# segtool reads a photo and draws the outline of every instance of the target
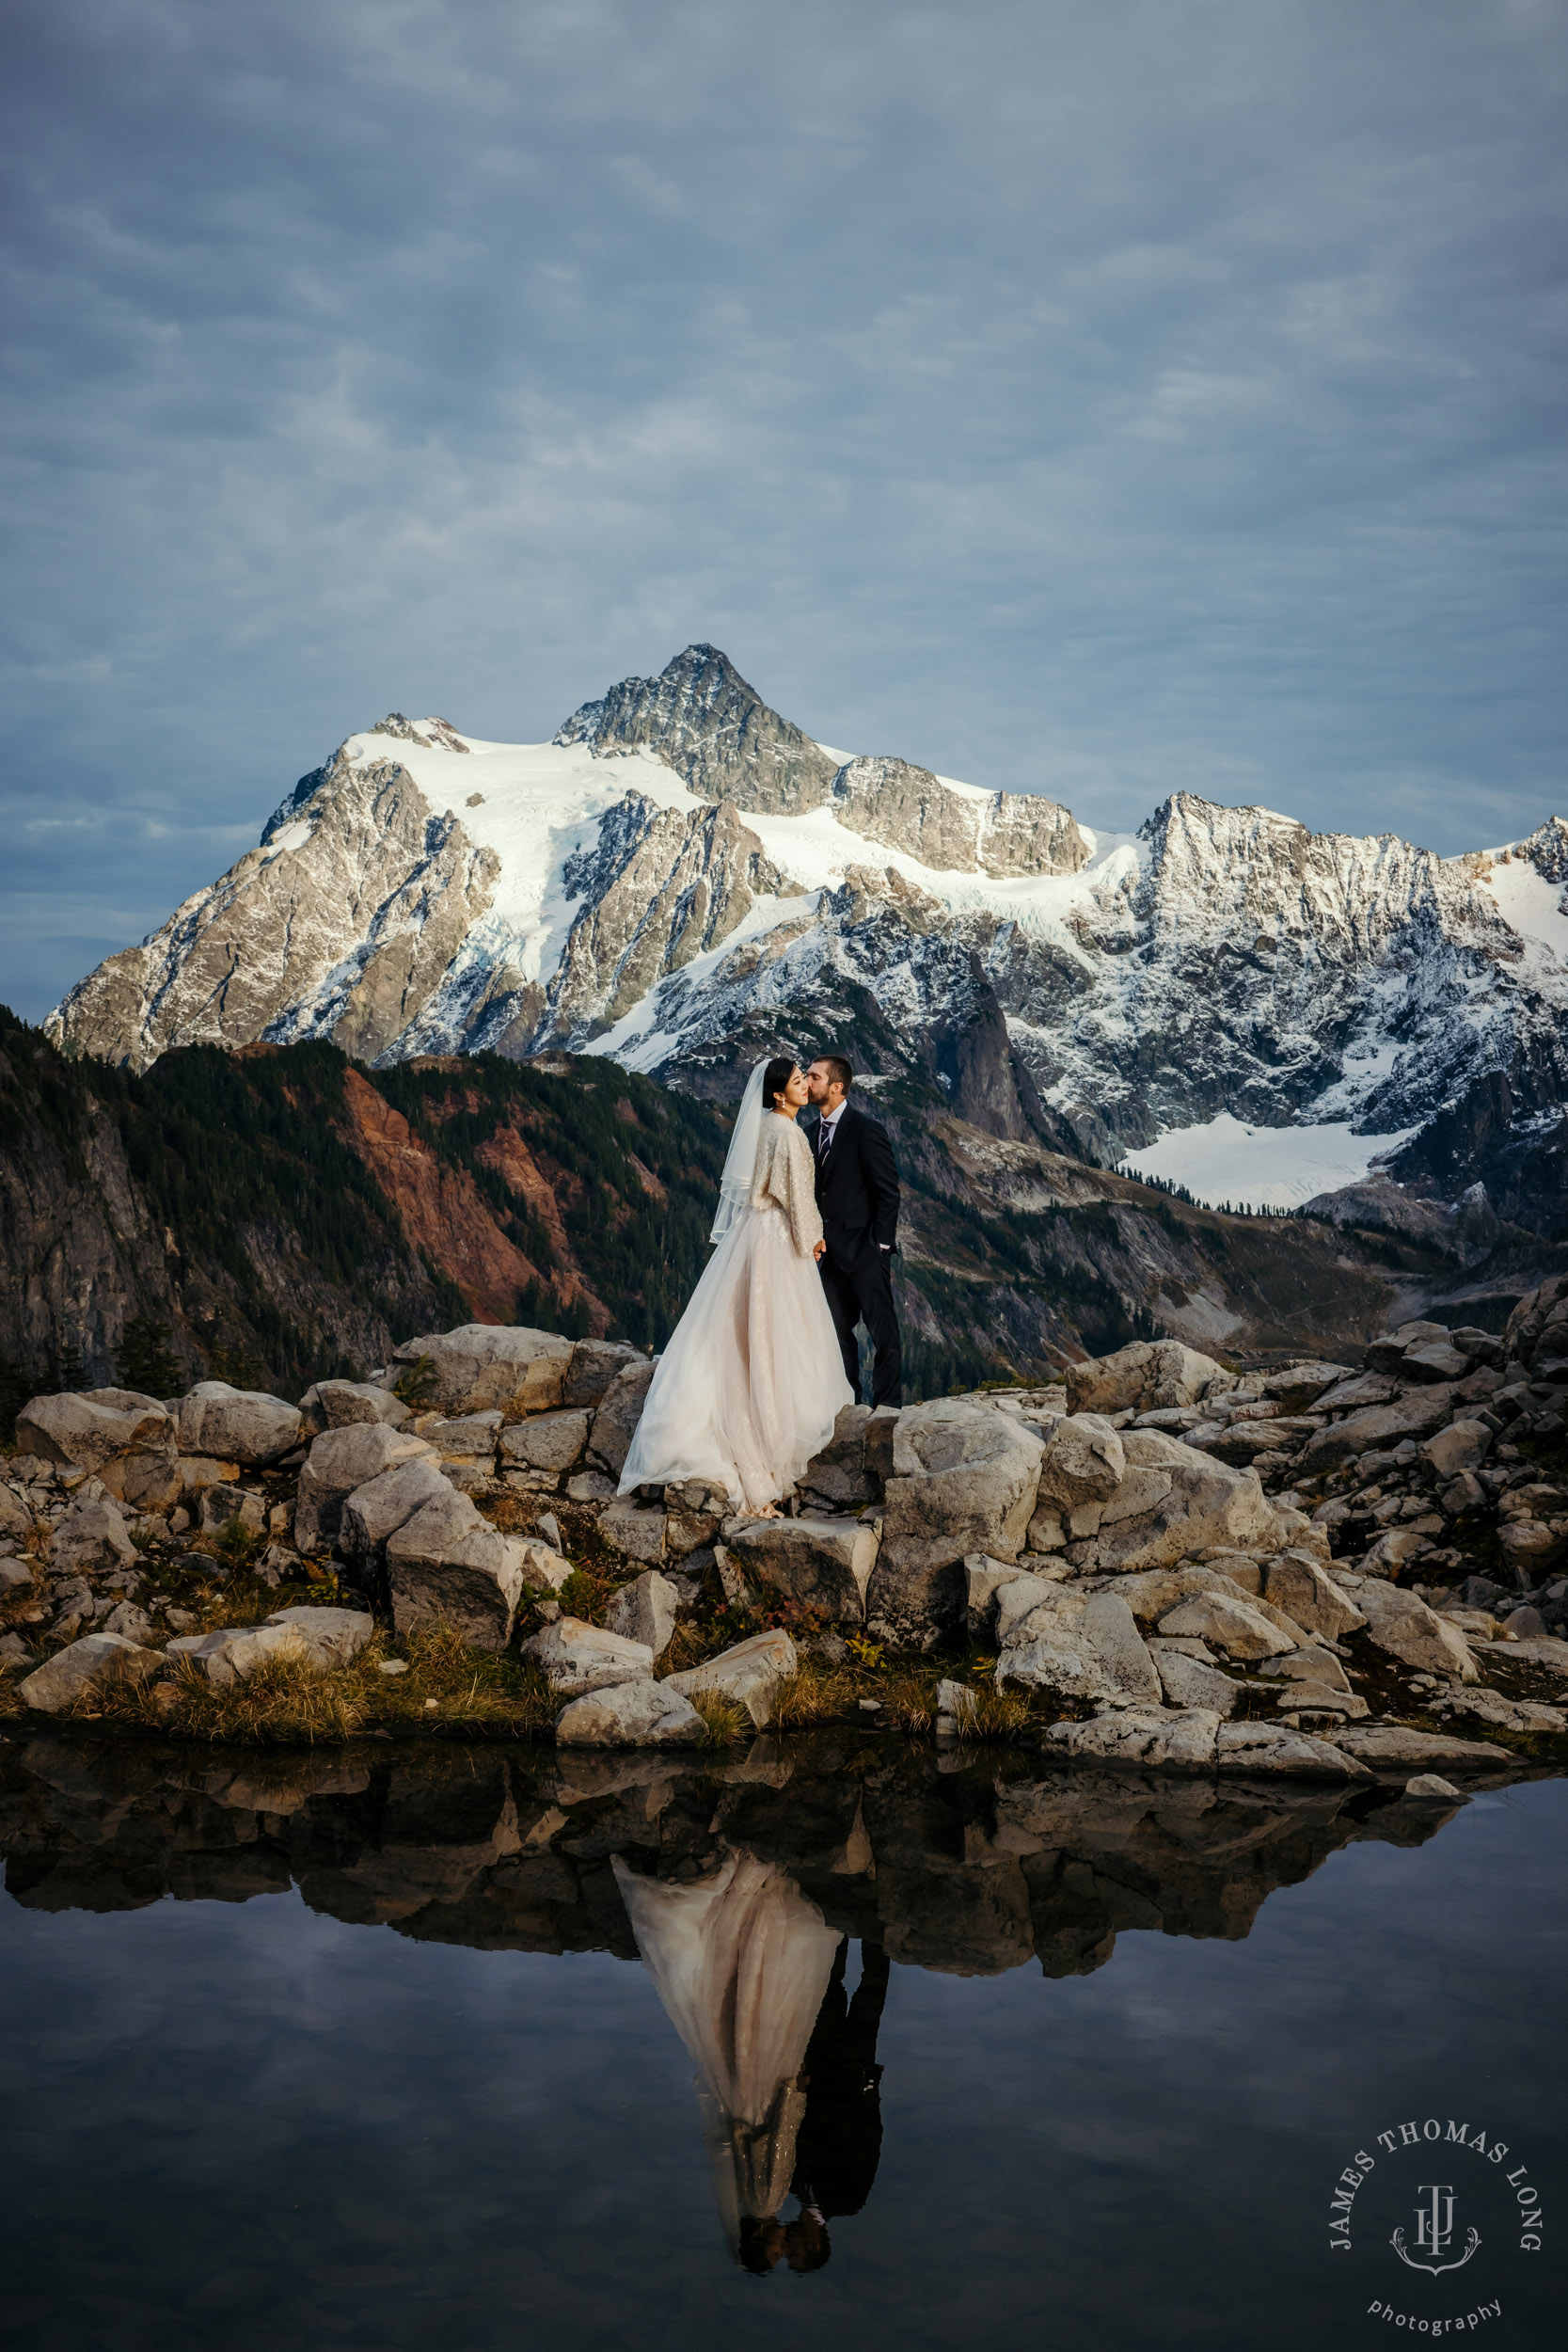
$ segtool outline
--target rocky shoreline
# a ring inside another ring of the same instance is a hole
[[[477,1728],[578,1747],[681,1749],[837,1722],[928,1733],[943,1747],[1005,1738],[1059,1762],[1192,1773],[1406,1781],[1568,1757],[1568,1279],[1524,1299],[1502,1335],[1415,1323],[1373,1342],[1354,1363],[1298,1362],[1238,1371],[1175,1342],[1142,1343],[1069,1367],[1060,1386],[941,1398],[894,1413],[848,1407],[778,1521],[745,1520],[701,1483],[614,1497],[653,1365],[629,1345],[485,1324],[408,1341],[372,1380],[319,1382],[298,1404],[210,1380],[173,1401],[112,1389],[40,1397],[24,1408],[0,1486],[0,1713],[208,1738],[313,1738]]]

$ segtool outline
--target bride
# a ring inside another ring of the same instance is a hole
[[[619,1483],[622,1496],[641,1486],[705,1478],[725,1489],[736,1510],[767,1517],[832,1435],[839,1410],[853,1400],[816,1262],[825,1246],[815,1197],[815,1160],[795,1116],[808,1098],[805,1078],[789,1056],[777,1056],[753,1067],[742,1099],[724,1168],[712,1239],[718,1245],[657,1366]]]

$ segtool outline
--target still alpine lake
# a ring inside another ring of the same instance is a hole
[[[1524,1776],[1449,1805],[1398,1792],[1052,1772],[1031,1754],[938,1755],[887,1740],[770,1742],[729,1761],[386,1744],[288,1755],[98,1744],[57,1736],[0,1742],[0,2015],[4,2022],[0,2337],[31,2352],[569,2347],[844,2346],[1300,2347],[1449,2332],[1528,2347],[1560,2341],[1568,1783]]]

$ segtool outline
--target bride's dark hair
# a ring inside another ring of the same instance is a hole
[[[763,1085],[764,1099],[769,1110],[776,1109],[776,1098],[786,1087],[797,1066],[794,1057],[787,1056],[775,1056],[768,1063],[764,1074]]]

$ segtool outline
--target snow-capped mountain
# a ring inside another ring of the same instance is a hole
[[[779,1041],[804,1053],[842,1043],[868,1072],[936,1084],[973,1125],[1183,1181],[1203,1198],[1283,1203],[1343,1190],[1367,1217],[1397,1177],[1431,1201],[1452,1202],[1485,1180],[1505,1216],[1543,1232],[1555,1221],[1531,1206],[1568,1095],[1568,825],[1554,817],[1525,842],[1445,859],[1391,836],[1319,835],[1287,817],[1174,795],[1133,837],[1097,833],[1043,795],[990,793],[905,762],[830,751],[772,711],[716,648],[692,645],[655,679],[628,679],[574,713],[550,744],[500,745],[395,714],[346,741],[283,801],[255,848],[142,944],[109,959],[71,992],[47,1025],[64,1047],[143,1067],[173,1044],[330,1038],[371,1066],[431,1053],[591,1051],[706,1095],[733,1095],[735,1067]]]

